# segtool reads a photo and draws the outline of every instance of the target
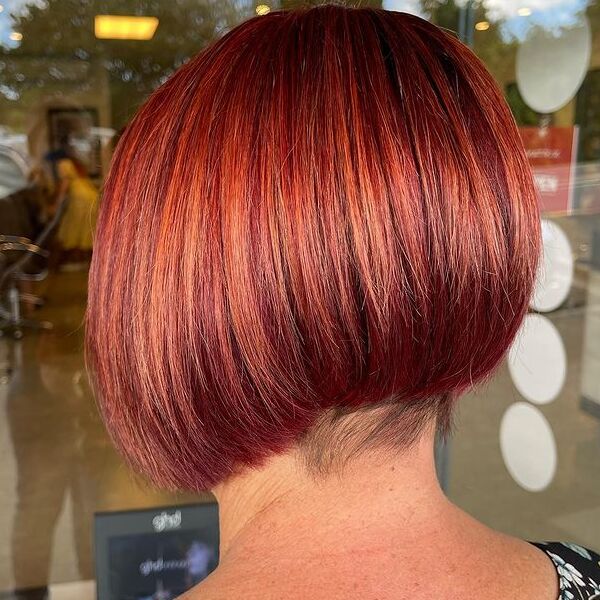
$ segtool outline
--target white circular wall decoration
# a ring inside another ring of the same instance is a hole
[[[535,288],[530,305],[532,309],[542,312],[550,312],[560,307],[566,299],[572,286],[574,270],[573,252],[568,239],[562,228],[554,222],[543,219],[541,225],[543,253],[537,276]]]
[[[516,79],[518,88],[525,102],[534,110],[541,113],[552,113],[564,106],[573,98],[583,81],[589,65],[591,50],[591,39],[590,26],[587,17],[583,16],[578,24],[570,28],[564,28],[560,32],[546,31],[540,28],[531,31],[525,42],[519,46],[516,59]]]
[[[551,321],[542,315],[534,314],[529,314],[525,318],[520,330],[508,353],[508,366],[513,382],[521,395],[528,400],[537,404],[545,404],[550,402],[558,396],[565,382],[567,365],[565,349],[561,336]]]
[[[556,472],[557,460],[557,453],[555,440],[551,427],[539,409],[525,402],[518,402],[513,404],[508,408],[503,416],[500,428],[500,443],[502,456],[507,469],[517,484],[528,491],[535,492],[544,490],[552,481]]]

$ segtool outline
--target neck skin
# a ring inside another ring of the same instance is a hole
[[[304,557],[313,552],[322,556],[323,547],[335,552],[349,535],[353,537],[372,536],[373,532],[389,530],[390,525],[406,530],[405,539],[427,534],[427,529],[437,529],[442,516],[456,513],[457,509],[447,500],[438,483],[434,461],[434,433],[432,427],[412,447],[401,453],[378,451],[364,454],[348,462],[341,473],[312,477],[306,470],[297,451],[276,457],[260,470],[250,471],[229,480],[214,490],[220,506],[221,534],[221,566],[247,552],[252,556],[297,556],[300,548]],[[319,544],[314,543],[316,533],[319,537]]]
[[[355,598],[401,599],[452,598],[503,600],[508,597],[534,597],[551,600],[557,597],[558,585],[554,568],[545,556],[531,545],[491,530],[470,517],[447,500],[438,483],[433,456],[434,432],[432,427],[410,448],[402,452],[374,451],[352,458],[341,473],[315,478],[308,474],[297,451],[275,457],[262,467],[231,478],[213,490],[220,504],[221,552],[219,568],[194,591],[183,597],[190,600],[245,597],[251,600],[271,598],[345,600]]]

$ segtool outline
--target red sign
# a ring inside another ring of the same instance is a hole
[[[572,209],[577,147],[578,127],[521,127],[520,132],[532,169],[540,198],[542,212],[563,213],[569,213]]]

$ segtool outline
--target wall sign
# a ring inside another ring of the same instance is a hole
[[[520,132],[526,152],[532,168],[540,199],[542,212],[549,213],[567,213],[572,210],[576,160],[577,154],[578,127],[521,127]]]

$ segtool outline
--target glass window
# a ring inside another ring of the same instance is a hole
[[[43,588],[49,584],[93,579],[92,527],[93,513],[196,502],[199,498],[156,491],[134,475],[115,452],[100,421],[85,372],[82,348],[82,322],[86,301],[87,269],[93,246],[91,226],[112,153],[122,131],[144,99],[189,58],[243,20],[276,9],[294,7],[295,2],[226,0],[0,0],[0,236],[11,236],[11,248],[0,238],[0,435],[0,590]],[[387,0],[360,4],[416,13],[455,33],[485,62],[505,94],[521,132],[536,180],[543,214],[544,250],[538,285],[530,313],[511,352],[495,378],[461,401],[455,437],[440,451],[440,473],[449,497],[486,524],[523,538],[569,540],[597,548],[600,544],[600,91],[600,4],[595,0]],[[25,245],[32,243],[42,251],[35,252]]]

